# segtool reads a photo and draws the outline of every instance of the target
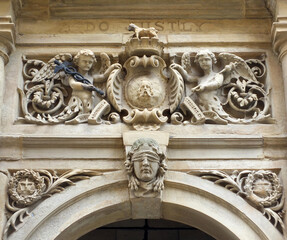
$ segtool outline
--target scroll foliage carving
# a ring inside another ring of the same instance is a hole
[[[237,194],[246,200],[249,204],[253,206],[257,209],[276,227],[281,231],[285,231],[285,227],[283,221],[283,217],[284,213],[283,209],[285,198],[284,200],[283,188],[281,183],[277,175],[271,171],[265,170],[260,170],[256,171],[246,170],[240,172],[236,170],[232,174],[228,174],[222,171],[212,170],[205,170],[201,171],[191,171],[187,174],[195,175],[207,180],[211,181]]]
[[[5,240],[12,231],[17,231],[19,226],[24,222],[26,218],[30,216],[30,212],[37,206],[37,203],[54,194],[63,191],[67,186],[74,185],[76,181],[87,179],[93,176],[101,175],[101,173],[96,171],[78,169],[65,172],[59,176],[56,171],[40,170],[29,170],[21,170],[16,172],[11,176],[9,172],[7,174],[9,178],[8,187],[8,194],[6,202],[6,214],[8,219],[4,231],[3,239]]]
[[[108,124],[121,122],[129,125],[136,130],[156,130],[165,124],[229,124],[274,123],[271,115],[270,90],[267,85],[265,60],[264,56],[257,59],[244,59],[234,54],[228,53],[214,53],[206,49],[194,53],[190,52],[178,53],[176,58],[163,55],[164,45],[160,41],[154,28],[140,28],[133,23],[128,27],[134,33],[125,45],[125,51],[120,54],[118,58],[114,58],[105,53],[99,53],[99,64],[92,50],[85,49],[80,51],[74,56],[70,53],[58,54],[46,63],[39,60],[30,60],[24,59],[23,75],[24,79],[24,87],[18,90],[20,96],[23,116],[20,120],[30,123],[43,124],[77,124],[81,123],[96,124]],[[115,59],[119,59],[116,63]]]

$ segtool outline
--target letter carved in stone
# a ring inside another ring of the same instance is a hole
[[[146,138],[141,138],[134,142],[130,150],[127,154],[127,158],[125,162],[125,166],[128,173],[129,187],[136,197],[155,197],[159,195],[164,188],[164,175],[167,170],[166,161],[166,156],[160,148],[156,141],[152,139]]]

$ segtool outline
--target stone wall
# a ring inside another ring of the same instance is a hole
[[[249,0],[243,1],[183,1],[177,4],[170,1],[157,1],[148,4],[129,1],[109,1],[93,3],[89,1],[7,1],[0,2],[0,135],[1,205],[0,228],[7,239],[16,239],[21,235],[33,240],[43,233],[41,239],[51,239],[47,227],[35,227],[41,222],[46,222],[57,239],[72,235],[73,224],[85,223],[88,228],[78,229],[76,237],[109,223],[132,218],[163,219],[178,221],[199,228],[217,239],[235,239],[245,233],[257,239],[283,239],[286,219],[284,201],[287,180],[286,81],[287,6],[284,0],[270,1]],[[242,222],[241,233],[232,223],[224,222],[218,223],[226,214],[237,220],[236,212]],[[52,224],[53,217],[61,224],[55,213],[57,209],[68,221],[63,220],[62,231]],[[80,209],[72,220],[67,216],[70,210],[59,210],[67,204]],[[94,197],[103,196],[105,201],[76,201],[95,191]],[[177,216],[176,208],[201,217],[197,226],[192,216]],[[143,165],[154,163],[154,169],[141,174],[135,170]],[[100,217],[93,226],[89,221],[94,221],[90,216],[99,213],[110,216],[106,219]],[[189,203],[198,203],[206,201],[208,212],[200,204],[196,210]],[[108,201],[117,193],[122,197],[114,205]],[[111,191],[105,190],[109,181],[111,186],[119,184],[119,188],[113,187]],[[211,212],[214,206],[222,208],[222,212]],[[84,189],[85,181],[90,181],[90,190]],[[91,62],[85,64],[82,56],[86,56]],[[117,204],[124,207],[121,213],[117,208]],[[183,199],[176,198],[175,194],[182,194]],[[103,91],[105,96],[101,96],[96,89]],[[64,200],[54,206],[53,201]],[[96,178],[103,183],[99,188]],[[207,187],[196,186],[197,182]]]

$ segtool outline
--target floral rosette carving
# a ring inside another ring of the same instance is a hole
[[[284,213],[283,208],[285,199],[283,193],[283,188],[279,178],[275,173],[267,170],[262,170],[254,171],[246,170],[240,172],[236,170],[231,174],[226,173],[222,171],[212,170],[205,170],[203,171],[191,171],[187,173],[189,174],[199,176],[204,179],[206,179],[226,188],[227,189],[237,194],[246,200],[249,204],[253,206],[261,212],[271,223],[281,231],[285,233],[285,227],[283,221],[283,215]]]
[[[8,193],[12,201],[12,204],[18,206],[28,206],[41,199],[41,196],[46,186],[44,182],[44,178],[40,176],[41,175],[37,172],[27,170],[23,170],[15,173],[11,179],[9,180],[8,187]]]

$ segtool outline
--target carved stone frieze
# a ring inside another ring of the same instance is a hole
[[[55,171],[39,170],[26,170],[20,170],[15,172],[11,177],[9,171],[7,174],[9,178],[8,187],[8,197],[6,203],[6,214],[8,219],[4,230],[3,237],[4,240],[8,237],[11,232],[17,231],[18,227],[22,224],[25,218],[28,217],[30,212],[36,207],[36,203],[56,193],[63,191],[65,187],[70,185],[74,185],[76,181],[86,179],[92,176],[97,176],[102,174],[96,171],[86,170],[79,170],[79,169],[68,171],[64,173],[59,176]]]
[[[268,170],[260,170],[256,171],[246,170],[240,172],[236,170],[231,174],[226,173],[222,171],[212,170],[205,170],[201,171],[191,171],[187,173],[189,174],[196,175],[202,177],[200,178],[206,179],[226,188],[231,191],[238,194],[243,198],[251,205],[261,211],[263,215],[267,217],[270,222],[281,231],[285,231],[283,220],[284,210],[283,212],[284,200],[283,187],[278,177],[275,173]]]
[[[234,54],[228,53],[213,53],[207,49],[194,53],[188,52],[172,57],[163,54],[164,46],[160,41],[154,28],[140,28],[131,23],[129,30],[136,32],[126,43],[125,50],[117,62],[106,53],[101,53],[99,64],[92,50],[81,50],[74,57],[69,53],[58,54],[47,63],[39,60],[24,60],[23,76],[25,81],[23,89],[18,89],[20,94],[23,117],[18,119],[26,122],[42,124],[55,124],[59,123],[72,124],[84,123],[95,124],[107,124],[121,122],[131,125],[135,130],[157,130],[164,124],[198,124],[211,123],[224,124],[233,123],[246,124],[255,122],[264,123],[273,123],[270,111],[269,90],[266,86],[266,69],[264,56],[246,60]]]
[[[161,149],[156,141],[152,139],[148,138],[140,138],[134,142],[130,150],[127,154],[127,157],[125,162],[125,166],[128,174],[129,184],[128,186],[136,197],[155,197],[159,196],[164,188],[164,175],[167,170],[166,161],[166,155]]]

